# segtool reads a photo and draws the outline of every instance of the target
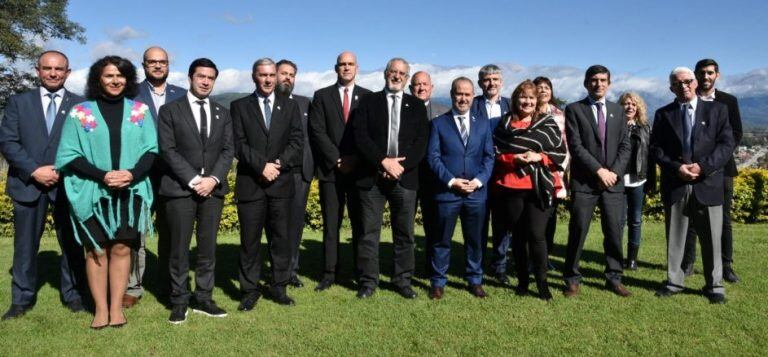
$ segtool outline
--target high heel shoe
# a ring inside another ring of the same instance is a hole
[[[103,324],[105,325],[97,326],[90,326],[90,329],[93,330],[101,330],[111,325],[107,324]]]

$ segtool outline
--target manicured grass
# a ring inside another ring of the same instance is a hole
[[[511,288],[497,286],[490,278],[486,283],[489,299],[475,299],[463,288],[461,238],[456,236],[450,285],[442,302],[427,299],[428,280],[416,279],[419,296],[415,301],[405,301],[384,284],[371,299],[357,300],[351,280],[351,244],[344,245],[345,281],[322,294],[314,292],[321,266],[321,233],[307,231],[302,248],[302,278],[307,286],[288,290],[298,303],[293,307],[283,307],[263,298],[250,313],[236,312],[239,299],[237,277],[238,236],[231,234],[221,237],[219,244],[215,299],[230,315],[219,320],[192,313],[185,325],[170,325],[167,321],[170,311],[155,298],[156,242],[151,242],[146,294],[139,304],[126,312],[129,323],[124,329],[88,330],[91,314],[71,314],[58,302],[58,248],[54,238],[44,238],[41,248],[39,270],[41,279],[37,305],[24,318],[0,323],[0,356],[39,355],[173,355],[387,355],[615,355],[619,354],[666,355],[762,355],[768,346],[768,284],[765,254],[768,249],[768,225],[735,225],[737,270],[743,282],[727,286],[728,304],[714,307],[699,292],[705,281],[700,273],[686,280],[690,290],[669,299],[658,299],[652,294],[665,277],[665,247],[662,223],[645,224],[640,271],[627,273],[624,282],[634,294],[631,298],[620,298],[602,288],[602,249],[598,225],[594,223],[581,266],[585,277],[581,296],[568,300],[553,289],[562,289],[559,271],[549,274],[555,298],[549,305],[532,296],[516,297]],[[10,273],[13,247],[12,239],[2,238],[0,242],[0,308],[5,309],[10,302]],[[382,280],[386,282],[391,271],[389,231],[384,231]],[[568,224],[559,223],[555,264],[562,264]],[[423,237],[418,237],[417,267],[420,276],[423,265]]]

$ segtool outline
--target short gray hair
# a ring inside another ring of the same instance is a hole
[[[493,64],[488,64],[480,68],[478,75],[478,79],[481,80],[488,75],[497,74],[501,77],[502,77],[502,71],[497,65]]]
[[[406,75],[410,75],[410,67],[408,62],[404,59],[399,57],[396,57],[389,60],[386,65],[385,72],[385,73],[389,71],[394,63],[395,62],[401,62],[405,64],[406,68]]]
[[[691,77],[695,79],[695,75],[693,71],[689,68],[687,67],[682,66],[674,68],[670,73],[669,76],[669,83],[672,84],[675,80],[676,75],[685,73],[686,74],[690,74]]]
[[[270,58],[266,57],[262,58],[260,58],[255,61],[252,67],[252,72],[254,72],[255,73],[258,66],[271,65],[276,65],[274,61]]]

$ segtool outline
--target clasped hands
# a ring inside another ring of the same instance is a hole
[[[49,187],[56,184],[59,178],[58,172],[55,170],[53,165],[46,165],[37,168],[31,175],[36,181],[46,187]]]
[[[521,164],[527,164],[539,162],[543,159],[541,154],[531,151],[527,151],[526,153],[520,154],[514,156],[516,163]]]
[[[461,178],[454,178],[451,184],[451,188],[464,194],[471,194],[479,188],[477,181],[473,180],[469,180]]]
[[[399,180],[404,171],[403,166],[399,163],[405,160],[405,157],[397,157],[393,158],[386,158],[381,161],[381,165],[384,171],[382,175],[385,179],[392,180]]]
[[[354,168],[356,164],[356,157],[351,155],[346,155],[337,159],[336,166],[340,173],[347,174],[351,173]]]
[[[281,164],[278,158],[274,163],[270,162],[266,163],[263,170],[262,175],[263,180],[267,182],[272,182],[276,180],[280,174]]]
[[[597,170],[597,174],[599,179],[600,186],[603,188],[608,188],[615,185],[618,181],[618,176],[613,172],[605,168],[601,168]]]
[[[696,162],[691,164],[684,164],[680,166],[678,173],[679,177],[683,180],[688,182],[693,181],[697,179],[701,173],[701,168]]]
[[[198,176],[196,179],[192,180],[191,185],[196,194],[202,197],[210,197],[213,191],[218,183],[214,178],[209,176],[203,177]]]
[[[133,179],[133,175],[127,170],[114,170],[110,171],[104,176],[103,181],[105,185],[112,189],[121,189],[126,187],[132,183]]]

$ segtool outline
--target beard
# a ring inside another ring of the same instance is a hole
[[[291,94],[293,89],[293,85],[284,83],[278,83],[277,87],[277,91],[281,94],[286,96]]]
[[[154,82],[165,83],[167,80],[169,73],[167,72],[163,75],[160,77],[155,77],[151,72],[147,72],[146,75],[146,79],[151,82]]]

